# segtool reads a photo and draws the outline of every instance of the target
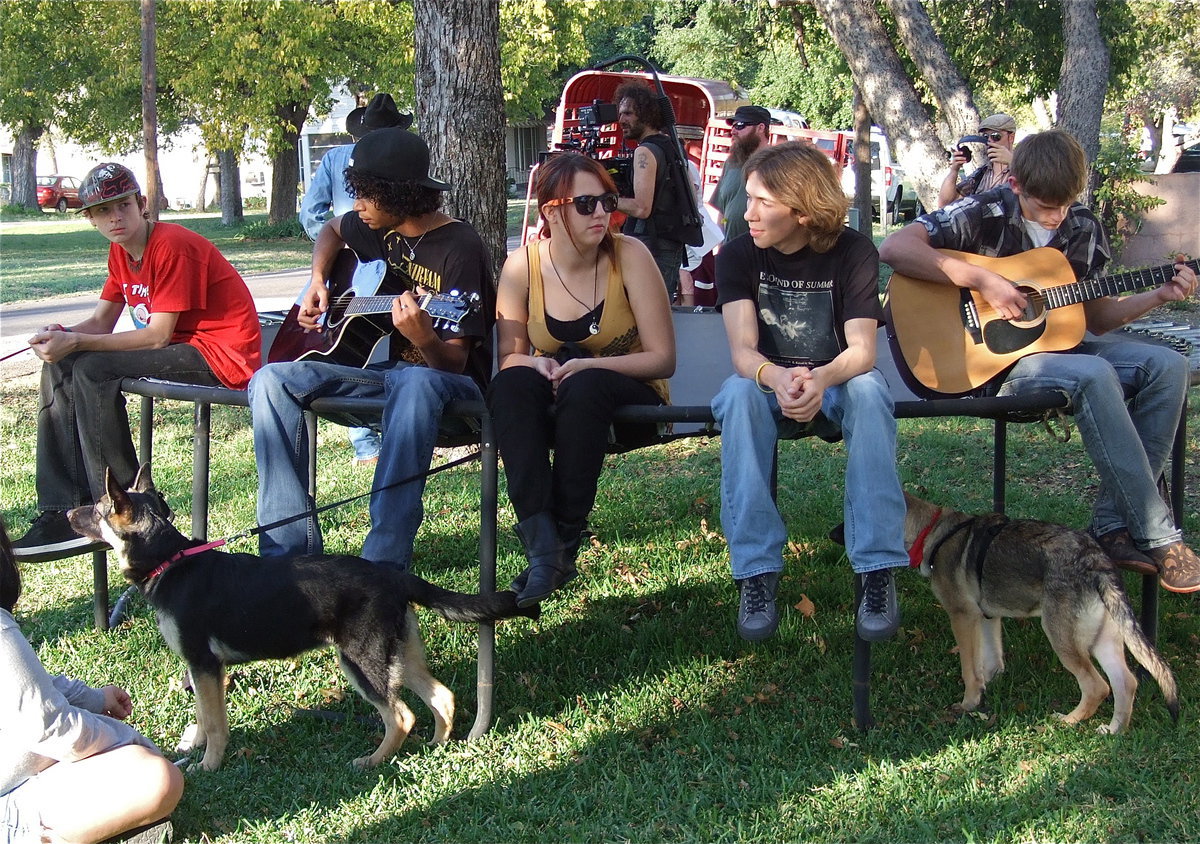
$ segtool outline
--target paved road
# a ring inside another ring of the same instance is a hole
[[[27,338],[49,322],[70,325],[89,316],[96,304],[96,292],[89,293],[7,304],[0,307],[0,358],[26,346]],[[289,308],[310,275],[306,268],[245,276],[259,312]],[[31,353],[27,352],[0,363],[0,379],[6,379],[36,372],[41,362]],[[118,323],[117,330],[127,330],[133,327],[126,313]]]

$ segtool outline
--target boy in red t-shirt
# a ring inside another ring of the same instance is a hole
[[[132,482],[138,468],[120,383],[126,377],[149,377],[243,390],[261,362],[260,330],[253,299],[242,278],[210,241],[178,225],[151,221],[134,174],[121,164],[105,163],[91,169],[80,188],[81,212],[109,242],[108,277],[93,315],[73,326],[49,325],[28,339],[33,352],[43,360],[36,468],[39,515],[26,535],[12,544],[17,557],[29,559],[54,555],[90,542],[71,529],[64,514],[68,509],[95,502],[104,492],[106,467],[123,487]],[[138,330],[114,332],[123,305],[128,305]]]

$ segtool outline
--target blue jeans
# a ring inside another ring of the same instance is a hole
[[[263,525],[311,510],[315,505],[307,490],[308,445],[302,413],[310,400],[320,397],[384,397],[386,402],[382,420],[382,448],[375,472],[370,507],[372,525],[361,554],[371,561],[409,568],[413,542],[423,516],[422,498],[424,478],[386,489],[379,488],[428,470],[439,431],[462,433],[466,424],[455,418],[442,423],[442,408],[453,399],[482,400],[482,394],[472,378],[396,361],[363,369],[321,362],[286,362],[266,365],[254,375],[249,387],[256,461],[259,475],[258,522]],[[322,538],[316,517],[310,516],[259,534],[260,555],[268,556],[323,553]],[[337,420],[360,425],[367,420]]]
[[[771,493],[770,481],[777,440],[809,433],[808,426],[783,417],[774,393],[764,393],[752,380],[735,374],[725,381],[711,406],[721,429],[721,521],[730,551],[732,573],[735,580],[784,569],[782,553],[787,536],[786,527]],[[904,520],[906,508],[895,464],[896,425],[890,393],[881,374],[876,369],[826,390],[822,399],[822,414],[842,431],[847,451],[844,503],[846,549],[855,573],[909,565],[904,543]]]
[[[1156,485],[1167,464],[1185,399],[1188,381],[1188,360],[1169,348],[1135,341],[1087,340],[1074,353],[1039,353],[1020,359],[998,390],[1000,395],[1016,395],[1041,389],[1057,389],[1068,395],[1080,435],[1100,478],[1100,489],[1093,510],[1092,527],[1098,536],[1125,525],[1139,548],[1156,548],[1180,539],[1182,535]]]
[[[353,427],[348,430],[348,439],[354,450],[355,458],[360,461],[378,457],[380,452],[380,433],[367,425],[362,427]]]

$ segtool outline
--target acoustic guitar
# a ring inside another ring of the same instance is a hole
[[[1000,375],[1021,358],[1032,353],[1066,351],[1082,342],[1086,326],[1083,302],[1163,284],[1175,275],[1174,264],[1114,274],[1088,280],[1077,280],[1066,257],[1057,249],[1042,247],[1009,257],[993,258],[949,250],[938,251],[988,269],[1011,281],[1027,298],[1027,306],[1017,319],[1004,321],[978,292],[940,282],[917,279],[895,272],[889,283],[889,340],[897,368],[908,387],[924,398],[959,396],[973,392]],[[1197,260],[1186,264],[1197,271]]]
[[[303,360],[323,361],[358,367],[366,366],[378,341],[394,331],[390,316],[394,299],[406,289],[417,290],[417,284],[395,267],[381,281],[374,295],[357,296],[352,288],[353,276],[358,263],[352,251],[347,249],[339,253],[327,281],[330,293],[328,310],[323,318],[323,331],[306,331],[298,322],[299,304],[294,304],[281,325],[268,353],[268,362]],[[480,296],[476,293],[465,296],[454,290],[447,294],[432,293],[414,294],[419,307],[430,315],[436,328],[457,331],[462,319],[480,309]],[[409,287],[397,282],[391,273],[396,273]]]

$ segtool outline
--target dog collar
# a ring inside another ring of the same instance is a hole
[[[909,552],[909,566],[916,568],[920,566],[924,558],[924,550],[926,540],[933,527],[939,519],[942,513],[942,509],[938,508],[935,512],[930,521],[921,531],[916,538]]]
[[[152,580],[163,573],[168,567],[182,559],[200,553],[220,547],[226,544],[226,540],[220,539],[197,546],[190,547],[181,550],[149,572],[147,577],[147,581]]]

